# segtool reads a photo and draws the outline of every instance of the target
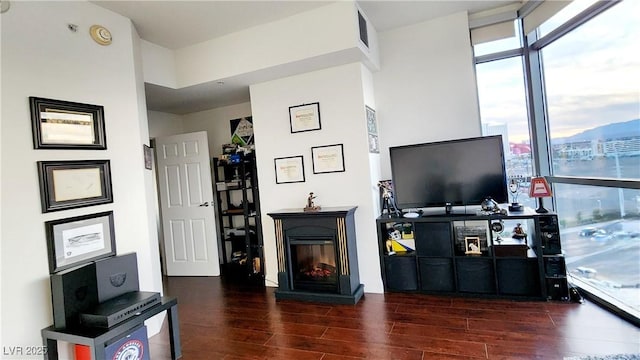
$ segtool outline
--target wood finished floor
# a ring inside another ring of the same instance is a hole
[[[583,304],[555,302],[515,301],[463,298],[401,293],[367,294],[355,305],[338,305],[292,301],[275,301],[274,288],[254,288],[228,284],[218,277],[172,277],[165,279],[165,294],[178,298],[179,318],[183,359],[294,359],[298,360],[373,359],[558,359],[571,356],[640,353],[640,329],[587,301]],[[150,353],[153,360],[170,359],[166,320],[162,331],[150,339]]]

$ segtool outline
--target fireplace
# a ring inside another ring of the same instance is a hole
[[[313,239],[291,239],[289,242],[289,252],[291,255],[291,277],[293,288],[302,290],[334,292],[338,292],[338,275],[334,240],[321,240]]]
[[[278,289],[275,293],[277,299],[290,299],[350,304],[355,304],[363,296],[363,285],[359,283],[358,266],[355,237],[354,214],[356,207],[326,208],[312,212],[307,212],[297,209],[280,210],[269,214],[274,220],[276,231],[276,242],[278,258]]]

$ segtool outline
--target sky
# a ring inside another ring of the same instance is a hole
[[[626,121],[640,118],[640,57],[636,54],[640,53],[640,1],[624,0],[562,38],[545,47],[542,51],[551,133],[552,138],[568,136],[609,123]],[[509,130],[509,142],[529,141],[522,65],[519,57],[477,65],[477,73],[482,122],[507,123]],[[582,1],[577,0],[547,22],[557,24],[568,19],[567,13],[576,13],[591,4],[593,0]],[[542,28],[547,32],[556,26],[544,24]]]

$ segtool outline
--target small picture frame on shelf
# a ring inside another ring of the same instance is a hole
[[[34,149],[85,149],[102,150],[106,149],[106,141],[104,117],[104,106],[35,97],[29,97],[30,106]]]
[[[466,248],[465,254],[468,255],[482,255],[480,241],[480,237],[470,236],[468,236],[464,238],[465,242],[465,250]]]

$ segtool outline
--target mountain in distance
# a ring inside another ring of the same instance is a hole
[[[629,138],[640,137],[640,119],[636,119],[624,122],[613,123],[586,130],[577,134],[568,137],[556,138],[552,138],[552,143],[557,144],[568,143],[601,139],[605,140],[610,139]]]

